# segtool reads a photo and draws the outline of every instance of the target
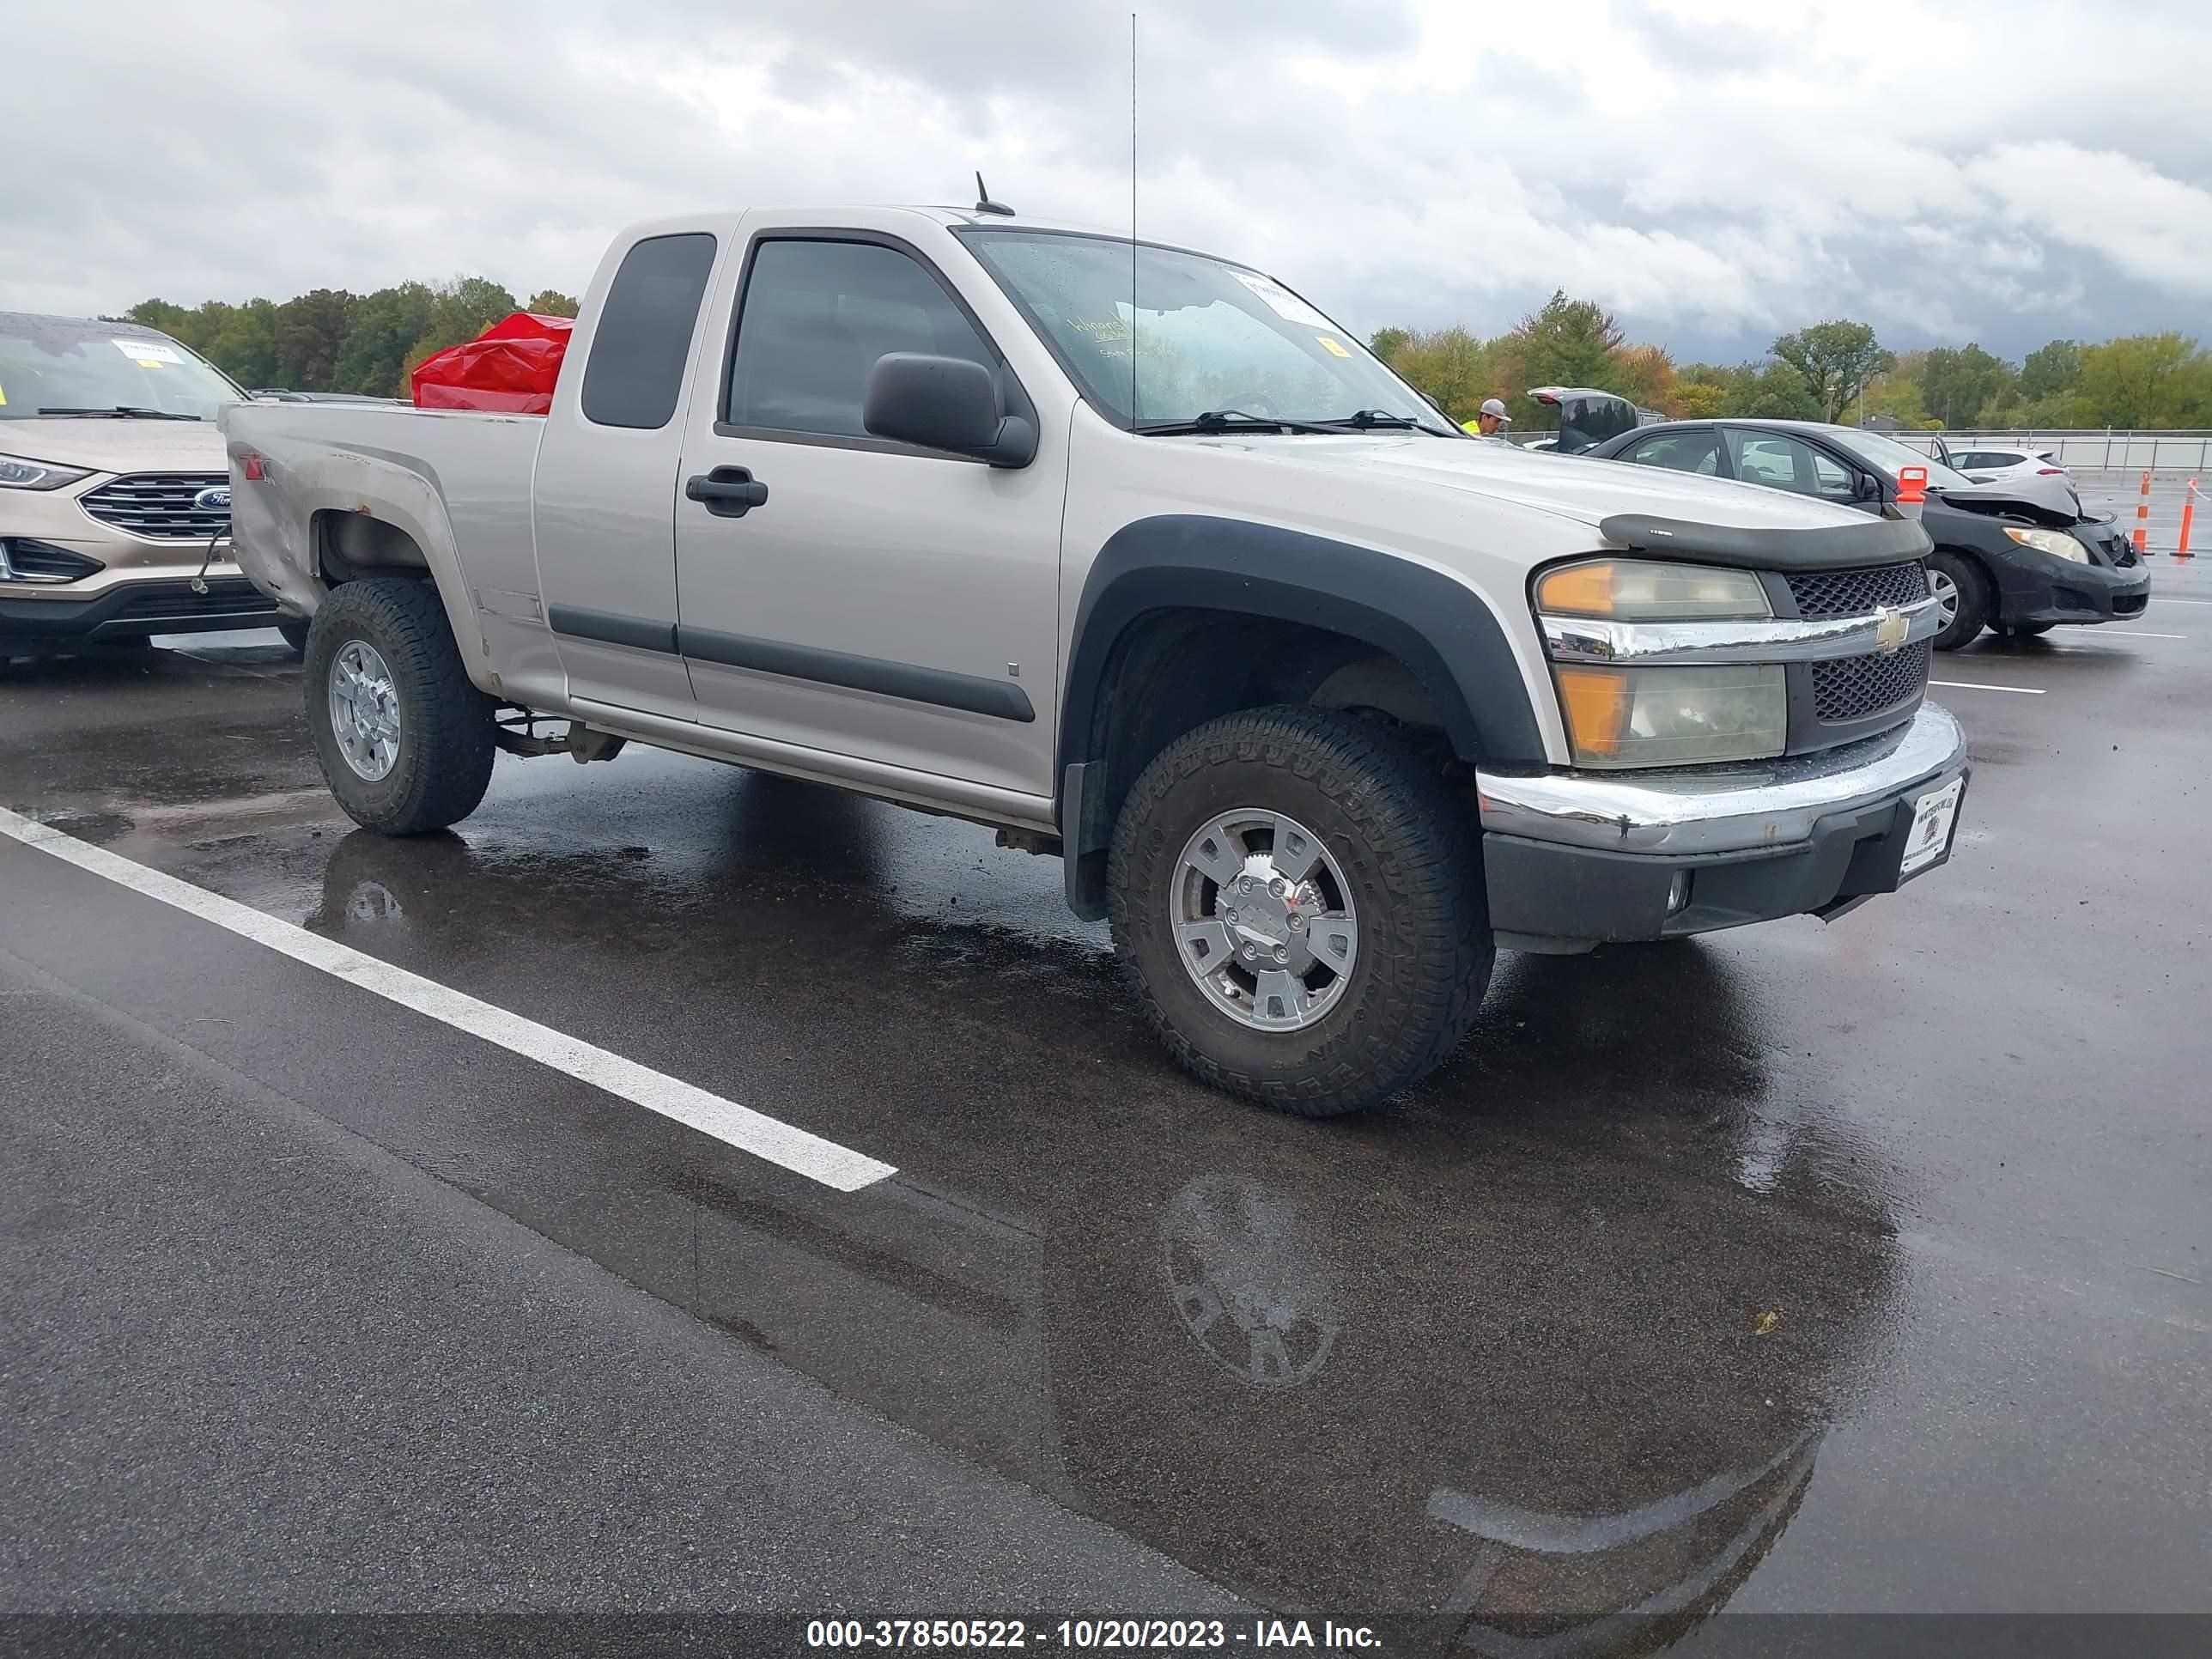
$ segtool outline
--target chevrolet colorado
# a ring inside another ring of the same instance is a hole
[[[811,779],[997,826],[1005,845],[1062,856],[1069,904],[1110,929],[1143,1009],[1167,1046],[1200,1079],[1281,1109],[1316,1115],[1363,1107],[1419,1079],[1468,1031],[1499,947],[1568,951],[1847,908],[1944,861],[1967,774],[1959,726],[1923,696],[1936,614],[1921,525],[1754,487],[1470,441],[1340,326],[1271,276],[1228,259],[1009,215],[991,207],[727,211],[638,225],[615,240],[590,287],[549,416],[529,417],[355,405],[234,404],[223,410],[240,567],[287,610],[307,614],[307,711],[325,775],[350,817],[393,836],[450,825],[479,804],[498,751],[603,760],[632,740]]]

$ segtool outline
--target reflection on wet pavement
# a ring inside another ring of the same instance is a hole
[[[1696,942],[1560,958],[1505,957],[1469,1048],[1428,1085],[1370,1117],[1324,1127],[1249,1111],[1188,1085],[1148,1042],[1120,994],[1103,933],[1066,916],[1056,862],[994,849],[989,834],[787,781],[647,753],[608,768],[501,763],[490,801],[458,833],[394,842],[351,830],[316,792],[285,694],[264,708],[253,745],[201,742],[184,762],[167,726],[117,725],[94,754],[33,745],[8,758],[0,793],[145,861],[890,1159],[905,1173],[859,1196],[830,1195],[667,1125],[566,1103],[521,1121],[470,1101],[346,1097],[319,1108],[486,1202],[836,1389],[1279,1609],[1379,1620],[1409,1640],[1500,1653],[1646,1653],[1678,1638],[1733,1597],[1800,1513],[1826,1438],[1894,1351],[1906,1283],[1898,1240],[1905,1172],[1852,1107],[1864,1080],[1850,1064],[1809,1071],[1780,1049],[1781,995],[1758,959]]]

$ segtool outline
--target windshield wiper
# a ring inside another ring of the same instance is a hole
[[[1338,425],[1264,416],[1236,409],[1206,410],[1188,420],[1139,422],[1134,429],[1147,435],[1164,435],[1274,430],[1295,433],[1339,434],[1346,428]]]
[[[1420,429],[1434,432],[1436,428],[1425,427],[1415,417],[1375,410],[1359,410],[1349,416],[1331,419],[1325,423],[1332,427],[1357,430],[1386,428]]]
[[[141,406],[114,405],[103,407],[74,407],[50,406],[39,408],[36,412],[40,416],[81,417],[137,418],[199,422],[204,417]]]

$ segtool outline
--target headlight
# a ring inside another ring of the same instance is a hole
[[[1748,571],[1631,560],[1599,559],[1575,563],[1548,571],[1535,583],[1536,610],[1559,616],[1650,622],[1768,618],[1773,614],[1759,577]]]
[[[1593,768],[1655,767],[1778,757],[1786,747],[1787,704],[1785,671],[1780,665],[1617,667],[1559,665],[1553,669],[1575,763]]]
[[[2070,535],[2058,531],[2017,527],[2007,526],[2004,532],[2015,542],[2059,558],[2085,563],[2088,563],[2088,553],[2085,546]]]
[[[1789,706],[1784,670],[1780,665],[1618,665],[1559,662],[1553,669],[1574,763],[1605,769],[1688,765],[1775,757],[1785,750]],[[1534,586],[1539,616],[1598,619],[1623,625],[1771,619],[1772,610],[1759,577],[1746,570],[1601,557],[1546,571]]]
[[[34,490],[50,490],[70,484],[91,476],[89,470],[67,467],[21,457],[0,455],[0,488]]]

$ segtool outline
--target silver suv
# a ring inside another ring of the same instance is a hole
[[[283,620],[278,608],[239,572],[230,557],[230,483],[216,410],[246,395],[214,367],[169,337],[132,324],[0,312],[0,657],[165,634],[267,625]],[[192,582],[205,563],[204,592]]]

